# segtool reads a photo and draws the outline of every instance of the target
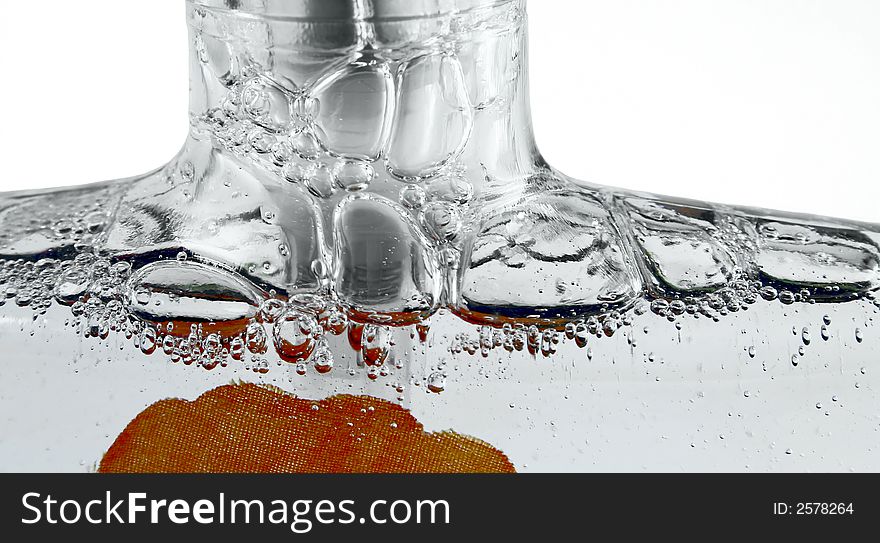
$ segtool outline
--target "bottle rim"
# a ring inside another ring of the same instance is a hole
[[[524,6],[526,0],[186,0],[187,4],[209,10],[238,14],[279,21],[302,22],[390,22],[458,16],[478,11],[500,9],[514,5]]]

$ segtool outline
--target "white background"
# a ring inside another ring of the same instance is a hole
[[[531,0],[532,101],[538,142],[549,162],[570,175],[594,182],[695,198],[880,221],[880,2],[873,0]],[[150,170],[168,160],[182,143],[187,127],[187,44],[182,1],[46,0],[37,3],[5,2],[0,13],[0,190],[61,186],[129,176]]]

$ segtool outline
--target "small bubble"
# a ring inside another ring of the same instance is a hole
[[[291,137],[290,142],[297,154],[304,159],[309,160],[314,160],[320,155],[322,150],[320,144],[315,136],[309,131],[304,130]]]
[[[420,216],[421,223],[426,232],[434,239],[441,242],[453,241],[458,235],[461,229],[461,220],[457,209],[452,205],[446,202],[433,202],[424,207]]]
[[[287,181],[291,183],[305,183],[313,174],[313,170],[311,165],[305,165],[295,162],[290,162],[283,167],[282,174]]]
[[[246,343],[248,350],[255,354],[264,354],[267,350],[267,335],[263,326],[258,323],[252,323],[247,327],[246,334]]]
[[[333,175],[338,186],[347,192],[355,192],[367,189],[375,174],[372,166],[364,162],[358,161],[340,161],[333,167]]]
[[[370,324],[368,324],[363,327],[361,338],[361,350],[365,364],[376,367],[383,365],[388,357],[390,353],[392,343],[391,330],[386,327]]]
[[[264,301],[260,306],[258,313],[259,318],[264,322],[273,323],[283,314],[286,308],[286,304],[280,300],[272,298]]]
[[[330,198],[336,191],[332,172],[324,165],[322,164],[315,168],[310,177],[304,181],[309,191],[314,195],[321,198]]]
[[[259,129],[251,131],[248,135],[248,142],[257,153],[264,154],[269,153],[277,141],[274,136]]]
[[[681,300],[674,300],[669,304],[669,308],[672,313],[676,315],[680,315],[686,312],[686,304]]]
[[[194,167],[191,161],[185,161],[181,166],[180,172],[182,177],[186,181],[192,181],[194,174]]]
[[[138,304],[143,305],[148,305],[152,296],[152,291],[145,287],[140,287],[135,293],[135,299]]]
[[[296,363],[307,361],[312,355],[316,347],[314,340],[319,336],[320,328],[318,324],[312,316],[295,309],[290,309],[275,321],[273,328],[274,345],[279,355],[287,362]]]
[[[244,350],[244,342],[241,337],[236,337],[231,340],[230,345],[230,356],[235,360],[240,360],[243,358]]]
[[[759,293],[761,297],[768,301],[771,301],[777,298],[778,294],[777,290],[771,286],[766,286],[761,289]]]
[[[157,346],[156,330],[150,327],[146,327],[141,334],[140,339],[140,349],[145,354],[152,354],[155,350]]]
[[[312,273],[320,280],[328,279],[328,271],[326,263],[322,259],[317,259],[311,262],[311,267]]]
[[[456,204],[465,204],[472,199],[474,192],[473,186],[463,177],[456,175],[446,175],[437,177],[427,182],[425,188],[426,196],[433,201],[445,201]]]
[[[276,142],[270,149],[272,156],[272,158],[276,165],[283,166],[289,163],[293,157],[294,151],[291,145],[286,142]]]
[[[333,369],[334,361],[332,352],[326,342],[322,340],[316,348],[312,356],[313,364],[317,372],[323,374],[330,372]]]
[[[318,100],[305,94],[298,95],[293,103],[293,112],[298,121],[307,124],[318,115],[320,104]]]
[[[430,374],[427,380],[427,387],[430,391],[435,393],[439,393],[444,391],[446,386],[446,378],[441,372],[435,372]]]
[[[401,190],[399,194],[399,202],[405,207],[409,209],[419,209],[426,203],[426,196],[424,190],[420,187],[416,185],[406,185]]]
[[[858,343],[861,343],[863,340],[863,334],[861,329],[856,327],[855,332],[855,338]]]
[[[665,315],[668,310],[670,306],[669,302],[664,299],[656,299],[651,302],[650,307],[651,311],[658,315]]]

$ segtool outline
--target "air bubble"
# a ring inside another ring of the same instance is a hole
[[[264,154],[269,153],[277,141],[275,137],[259,129],[251,131],[248,135],[248,142],[255,151],[260,154]]]
[[[294,155],[294,151],[291,145],[286,142],[277,142],[271,147],[270,151],[272,155],[272,158],[276,165],[282,166],[290,162]]]
[[[664,299],[656,299],[651,302],[650,307],[651,311],[658,315],[665,315],[668,310],[670,305],[668,301]]]
[[[330,372],[334,366],[334,361],[333,354],[326,342],[322,340],[315,349],[312,358],[314,367],[317,372],[323,374]]]
[[[151,289],[145,288],[140,288],[135,291],[134,297],[137,303],[141,305],[148,305],[151,299],[152,293]]]
[[[148,326],[144,328],[140,336],[139,342],[141,351],[145,354],[152,354],[156,350],[157,344],[156,330]]]
[[[230,356],[235,360],[240,360],[243,358],[245,345],[241,337],[234,337],[230,342]]]
[[[176,344],[174,337],[170,335],[166,335],[162,342],[162,346],[163,352],[167,355],[171,355],[174,351]]]
[[[387,327],[370,324],[366,324],[363,328],[361,339],[361,350],[365,363],[370,366],[379,366],[383,365],[389,356],[392,342],[391,337],[391,331]]]
[[[437,241],[442,242],[446,242],[454,240],[458,235],[461,229],[461,220],[457,209],[451,204],[444,202],[433,202],[425,206],[420,216],[420,220],[423,227],[428,235]]]
[[[313,195],[322,198],[330,198],[336,191],[332,172],[324,165],[322,164],[315,168],[309,177],[304,181],[308,189]]]
[[[306,183],[309,178],[313,175],[313,169],[311,165],[305,165],[295,162],[289,162],[282,170],[282,174],[287,181],[291,183]]]
[[[286,308],[286,304],[282,301],[277,299],[266,299],[261,305],[258,312],[258,317],[262,322],[273,323],[283,314]]]
[[[61,303],[69,304],[75,301],[86,292],[90,284],[89,273],[83,269],[78,267],[74,267],[64,272],[54,289],[55,298]],[[147,299],[145,303],[149,302],[149,293],[147,290]]]
[[[322,151],[320,144],[315,136],[309,131],[302,131],[290,137],[290,142],[297,154],[304,159],[311,160],[318,158]]]
[[[425,184],[425,193],[428,199],[435,201],[444,201],[461,205],[468,203],[472,199],[474,192],[474,188],[466,179],[457,175],[442,175],[429,180]]]
[[[426,203],[426,195],[424,190],[420,187],[416,185],[406,185],[400,190],[399,199],[400,203],[405,207],[409,209],[419,209]]]
[[[446,377],[442,373],[438,372],[434,372],[429,375],[427,379],[426,385],[429,391],[436,393],[444,392],[446,385]]]
[[[369,164],[359,161],[341,161],[336,164],[333,169],[333,175],[338,186],[348,192],[355,192],[364,190],[368,188],[375,175],[373,168]]]
[[[246,344],[249,351],[255,354],[263,354],[267,352],[267,336],[265,330],[261,324],[257,323],[252,323],[247,327],[246,334]]]
[[[305,94],[301,94],[295,98],[292,109],[295,117],[298,122],[304,125],[308,125],[312,124],[313,120],[318,116],[320,105],[319,101]]]
[[[337,308],[333,308],[321,315],[321,324],[324,330],[336,335],[340,335],[344,333],[348,326],[348,316]]]
[[[308,360],[315,349],[315,340],[319,335],[319,326],[313,317],[297,310],[289,310],[274,323],[273,330],[274,343],[279,355],[287,362],[296,363]]]
[[[778,294],[777,290],[771,286],[764,286],[759,292],[762,298],[768,301],[771,301],[777,298]]]

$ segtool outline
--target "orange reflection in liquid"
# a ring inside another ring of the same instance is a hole
[[[99,472],[177,472],[296,473],[440,473],[515,472],[514,467],[504,454],[483,441],[451,432],[426,433],[422,425],[402,406],[371,397],[341,395],[318,401],[300,399],[276,388],[247,384],[219,386],[191,402],[178,399],[160,400],[138,415],[117,438],[100,463]]]

